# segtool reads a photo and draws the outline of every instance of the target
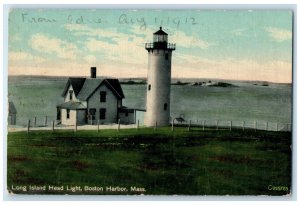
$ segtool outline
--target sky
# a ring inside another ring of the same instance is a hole
[[[79,76],[89,76],[90,67],[97,66],[97,76],[109,76],[119,78],[147,77],[148,54],[145,48],[145,43],[152,42],[154,32],[162,26],[164,31],[169,34],[169,43],[176,43],[176,48],[172,57],[172,78],[213,78],[233,80],[242,80],[265,81],[284,83],[292,83],[292,12],[288,10],[142,10],[60,9],[12,9],[9,14],[8,64],[9,75]]]

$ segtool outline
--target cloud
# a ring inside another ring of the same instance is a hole
[[[18,42],[22,40],[20,36],[21,35],[17,33],[13,35],[9,35],[9,42]]]
[[[10,63],[17,62],[31,61],[32,63],[32,61],[36,63],[40,63],[45,61],[45,59],[41,57],[37,56],[33,56],[32,54],[25,52],[20,52],[10,51],[9,54],[9,59]]]
[[[234,80],[256,80],[276,82],[286,83],[286,82],[290,83],[292,80],[292,66],[291,62],[287,61],[273,60],[269,61],[259,62],[253,59],[241,59],[227,58],[222,60],[218,60],[203,58],[197,56],[191,55],[178,55],[174,60],[172,71],[172,77],[200,78],[216,78]],[[184,70],[184,75],[183,72],[183,68]]]
[[[146,65],[147,59],[147,54],[144,48],[144,44],[146,41],[144,37],[138,36],[135,33],[129,34],[122,33],[115,30],[105,30],[96,28],[96,29],[89,27],[85,25],[77,25],[69,24],[65,26],[66,29],[72,32],[72,35],[79,37],[81,36],[86,38],[83,40],[84,48],[88,52],[98,56],[98,61],[102,61],[101,64],[105,61],[109,62],[109,61],[122,63]]]
[[[207,49],[212,46],[214,46],[217,44],[210,42],[208,42],[200,38],[194,34],[188,35],[185,32],[179,31],[172,32],[171,30],[170,32],[166,29],[162,29],[168,33],[169,42],[172,43],[176,43],[176,45],[181,47],[188,48],[194,48]],[[134,34],[141,36],[144,36],[147,41],[151,41],[153,36],[153,31],[157,31],[157,27],[153,26],[148,28],[147,31],[141,29],[137,26],[133,26],[131,30]]]
[[[85,61],[89,63],[95,63],[97,59],[96,58],[94,55],[88,55],[84,57]]]
[[[288,30],[272,27],[267,27],[263,29],[266,31],[267,31],[269,36],[274,40],[278,42],[282,42],[288,40],[290,40],[292,37],[292,32]]]
[[[147,68],[147,53],[144,48],[145,43],[152,41],[153,35],[153,31],[158,28],[148,28],[146,31],[141,29],[137,26],[130,26],[128,33],[124,33],[111,29],[106,30],[97,28],[92,28],[86,25],[66,24],[65,28],[70,31],[72,35],[79,37],[84,37],[82,41],[87,52],[97,56],[97,62],[101,61],[101,65],[106,62],[128,64],[133,64],[138,65],[142,68]],[[194,48],[207,49],[215,44],[207,42],[197,37],[193,36],[187,36],[184,32],[178,31],[169,35],[169,42],[174,42],[178,46],[186,48]]]
[[[231,31],[234,35],[239,36],[243,36],[245,31],[248,29],[244,28],[238,28],[240,29],[236,29]]]
[[[122,64],[122,66],[118,63],[100,63],[102,64],[93,63],[92,65],[89,63],[76,63],[68,62],[67,67],[65,63],[56,61],[58,62],[52,62],[45,64],[41,64],[36,66],[34,65],[9,65],[9,75],[50,75],[57,76],[57,75],[70,77],[71,76],[90,76],[90,66],[97,66],[97,76],[108,76],[116,78],[123,77],[145,77],[147,73],[146,67],[142,68],[137,65],[132,65]]]
[[[177,31],[171,36],[170,37],[170,42],[175,42],[176,44],[177,45],[186,48],[194,48],[207,49],[210,47],[215,45],[215,43],[211,43],[204,40],[194,35],[189,36],[185,34],[185,33],[181,31]]]
[[[76,52],[77,48],[74,44],[70,43],[67,42],[57,38],[52,37],[52,38],[40,33],[33,35],[29,41],[29,43],[33,49],[37,51],[42,53],[53,54],[60,58],[65,59],[72,59],[72,60],[76,59]]]

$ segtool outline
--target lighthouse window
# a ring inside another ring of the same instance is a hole
[[[152,90],[151,89],[151,84],[149,84],[148,87],[148,91]]]
[[[164,106],[164,110],[167,110],[167,103],[165,103]]]
[[[168,54],[165,54],[165,60],[168,60]]]

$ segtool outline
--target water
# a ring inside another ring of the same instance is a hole
[[[261,127],[263,122],[278,123],[291,123],[292,107],[292,90],[290,85],[286,84],[270,84],[267,86],[255,85],[249,82],[232,82],[237,87],[217,87],[195,86],[186,85],[182,86],[178,85],[172,85],[171,90],[171,116],[174,117],[182,116],[187,120],[197,121],[206,120],[206,123],[214,123],[217,119],[222,123],[232,121],[234,125],[243,121],[250,126],[256,120]],[[17,110],[17,125],[23,126],[27,124],[28,118],[32,120],[37,117],[37,124],[43,124],[46,114],[49,121],[56,119],[56,105],[63,102],[61,95],[67,80],[66,78],[44,78],[28,77],[24,78],[16,77],[9,77],[8,96],[9,100],[13,101]],[[123,105],[134,108],[145,108],[146,85],[122,85],[125,96]]]

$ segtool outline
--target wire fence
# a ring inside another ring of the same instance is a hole
[[[254,120],[256,121],[244,121],[222,120],[210,120],[204,119],[190,120],[186,120],[175,118],[170,121],[170,130],[174,131],[175,127],[184,127],[189,131],[196,128],[198,130],[238,130],[256,130],[284,132],[292,132],[292,123],[287,123],[273,122]],[[61,125],[59,120],[50,119],[48,116],[38,118],[36,117],[27,121],[26,129],[28,133],[31,130],[53,130],[59,129],[74,130],[75,132],[78,130],[96,130],[99,132],[100,129],[117,129],[119,130],[127,128],[135,128],[139,129],[142,125],[139,120],[134,124],[129,125],[125,125],[121,124],[120,118],[117,123],[106,124],[102,125],[98,120],[96,124],[92,125],[79,125],[75,122],[74,125]],[[159,127],[156,122],[153,129],[157,129]]]
[[[243,121],[221,120],[181,120],[173,119],[171,123],[172,126],[179,127],[186,127],[191,129],[196,127],[197,128],[202,128],[203,130],[207,129],[214,130],[230,130],[234,129],[249,130],[249,129],[254,130],[275,131],[279,131],[290,132],[292,131],[292,124],[290,123],[271,122],[265,121]]]

